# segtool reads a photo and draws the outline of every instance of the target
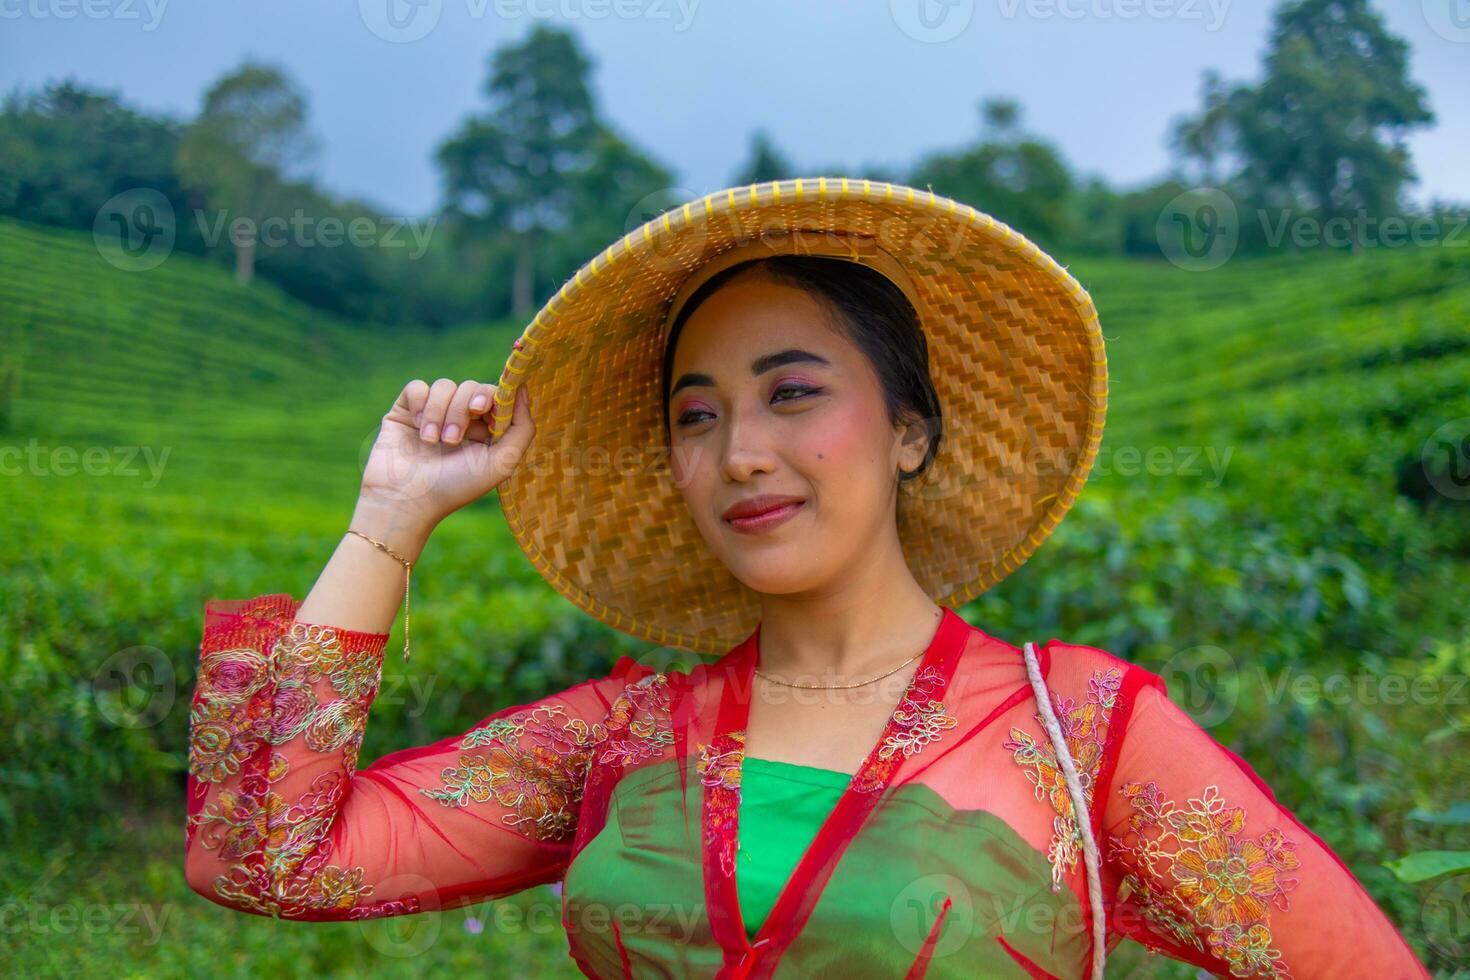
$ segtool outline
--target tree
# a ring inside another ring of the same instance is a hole
[[[230,217],[231,239],[235,249],[237,282],[250,283],[254,273],[256,231],[280,198],[282,179],[303,167],[315,152],[315,142],[306,128],[307,100],[279,68],[247,60],[240,68],[220,79],[206,93],[200,114],[186,132],[178,152],[178,170],[185,180],[203,189],[212,205]]]
[[[1244,194],[1260,205],[1287,208],[1303,203],[1316,209],[1323,223],[1362,211],[1373,217],[1398,211],[1402,185],[1416,180],[1403,139],[1410,128],[1434,122],[1422,89],[1407,78],[1407,43],[1388,33],[1380,16],[1363,0],[1290,0],[1276,10],[1260,85],[1229,85],[1213,73],[1205,75],[1203,111],[1174,125],[1170,142],[1180,157],[1200,162],[1212,180],[1220,158],[1233,158],[1236,170],[1225,179],[1239,185]]]
[[[993,98],[982,101],[981,106],[983,128],[1000,140],[1013,137],[1019,130],[1022,111],[1019,102],[1010,98]]]
[[[553,278],[566,278],[593,254],[663,211],[683,203],[674,192],[675,177],[667,168],[652,160],[611,130],[600,126],[592,145],[588,167],[569,176],[572,220],[568,229],[557,237],[548,257]]]
[[[28,92],[12,91],[0,112],[0,214],[9,214],[28,221],[77,228],[91,228],[100,208],[115,194],[144,187],[159,191],[176,209],[186,200],[174,170],[174,157],[182,126],[177,120],[148,116],[125,105],[116,94],[89,88],[71,77]],[[182,227],[175,247],[191,251],[198,246]]]
[[[793,169],[791,164],[776,148],[765,129],[759,129],[754,133],[751,141],[750,158],[739,170],[732,181],[732,186],[743,186],[755,183],[784,179],[793,176]]]
[[[511,235],[516,245],[511,308],[517,317],[531,312],[535,289],[537,253],[547,236],[568,226],[574,205],[573,176],[590,167],[600,129],[587,79],[592,65],[570,33],[539,25],[520,43],[495,52],[484,90],[492,105],[485,114],[467,119],[456,134],[439,146],[436,156],[446,183],[446,207],[460,233],[475,236]]]
[[[921,159],[907,181],[914,187],[927,188],[969,204],[1008,223],[1044,248],[1061,246],[1068,238],[1072,214],[1069,204],[1074,183],[1066,163],[1051,145],[1024,132],[1020,127],[1021,109],[1014,100],[998,98],[981,102],[981,140],[972,146],[958,151],[931,154]]]

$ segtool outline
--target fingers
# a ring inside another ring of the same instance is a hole
[[[418,421],[420,438],[425,442],[432,443],[438,442],[445,423],[445,417],[452,399],[459,389],[459,385],[447,378],[439,378],[430,387],[427,402],[423,407]]]
[[[463,433],[457,441],[471,441],[487,444],[491,441],[489,425],[493,415],[497,385],[478,382],[466,382],[470,385],[467,412],[467,419]],[[446,428],[446,442],[449,441]]]
[[[386,417],[394,418],[406,422],[412,420],[417,425],[415,417],[421,412],[429,393],[429,385],[421,379],[413,379],[406,384]]]
[[[494,387],[470,379],[459,384],[449,403],[444,419],[440,440],[447,445],[457,445],[467,436],[469,423],[473,417],[484,412],[484,407],[493,397]],[[488,398],[484,389],[489,389],[490,393]]]
[[[480,383],[471,398],[469,408],[472,417],[489,415],[493,410],[493,404],[498,385]]]
[[[531,415],[529,403],[529,392],[522,386],[517,389],[513,404],[512,418],[506,430],[494,444],[495,449],[502,451],[512,466],[522,457],[528,448],[535,433],[535,426]]]
[[[463,439],[483,443],[490,443],[489,423],[493,416],[497,386],[492,384],[479,383],[477,388],[471,396],[469,406],[469,419]]]
[[[439,378],[431,385],[417,378],[406,385],[389,414],[400,421],[411,421],[418,429],[420,438],[423,442],[456,445],[468,440],[491,443],[489,431],[499,386],[472,380],[457,383],[447,378]],[[511,429],[517,429],[510,446],[526,444],[534,431],[522,387],[514,403],[511,425],[497,445],[511,435]]]

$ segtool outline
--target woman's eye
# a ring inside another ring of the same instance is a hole
[[[772,392],[772,400],[777,403],[795,400],[821,392],[823,389],[806,385],[790,384],[783,384],[777,386]],[[689,409],[679,414],[676,418],[676,423],[682,427],[699,423],[713,417],[713,413],[698,409]]]
[[[783,392],[792,392],[790,396],[776,399],[780,401],[787,401],[820,391],[820,389],[804,385],[799,385],[783,384],[774,389],[773,393],[773,397],[779,396]]]

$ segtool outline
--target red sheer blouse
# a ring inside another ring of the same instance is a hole
[[[608,673],[530,703],[497,709],[466,731],[356,765],[369,711],[379,689],[387,635],[297,621],[292,596],[207,602],[190,728],[185,877],[198,895],[242,912],[312,921],[366,918],[456,908],[559,880],[570,954],[586,976],[1089,977],[1092,917],[1078,827],[1018,649],[947,612],[886,727],[799,861],[760,929],[745,929],[735,887],[743,740],[760,629],[717,660],[683,671],[660,671],[623,656]],[[1279,802],[1253,770],[1171,703],[1159,676],[1095,648],[1052,640],[1038,649],[1040,668],[1078,771],[1101,858],[1108,947],[1126,937],[1223,977],[1368,977],[1396,980],[1429,976],[1407,944],[1340,859]]]

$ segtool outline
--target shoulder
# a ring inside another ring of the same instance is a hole
[[[1091,645],[1052,638],[1037,646],[1038,651],[1045,650],[1055,663],[1078,667],[1126,670],[1137,666],[1105,649]]]
[[[1025,647],[1029,644],[1035,655],[1038,666],[1049,687],[1053,683],[1065,683],[1079,676],[1084,682],[1094,676],[1116,675],[1121,678],[1130,674],[1157,679],[1157,675],[1100,647],[1058,639],[1009,641],[986,632],[971,623],[968,646],[970,656],[975,659],[992,659],[1010,662],[1025,670]]]
[[[1007,691],[1012,699],[1020,698],[1033,703],[1038,685],[1033,681],[1025,647],[1030,646],[1038,680],[1060,713],[1089,705],[1087,712],[1110,714],[1120,703],[1126,710],[1138,690],[1164,684],[1156,674],[1105,649],[1095,646],[1056,638],[1012,641],[998,637],[972,624],[962,665],[967,690],[974,689],[981,703],[993,701],[996,692]]]
[[[1070,718],[1086,729],[1096,722],[1105,730],[1116,732],[1127,726],[1136,702],[1152,695],[1166,696],[1165,682],[1158,674],[1100,647],[1050,637],[1044,642],[1032,642],[1040,678],[1060,719]],[[1024,660],[1024,642],[1021,647],[1006,644],[1020,663],[1018,669],[1029,676]]]
[[[669,692],[680,692],[705,688],[720,672],[719,668],[726,660],[696,663],[687,670],[663,663],[642,661],[625,654],[617,659],[606,677],[593,681],[615,692],[636,696],[638,692],[652,691],[661,692],[661,696],[667,697]]]
[[[1079,682],[1090,685],[1104,683],[1120,691],[1151,687],[1163,691],[1164,681],[1158,674],[1099,647],[1052,638],[1035,647],[1049,683],[1066,684]]]

